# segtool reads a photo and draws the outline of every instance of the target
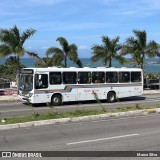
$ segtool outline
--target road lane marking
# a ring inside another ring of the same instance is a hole
[[[122,138],[129,137],[137,136],[140,134],[131,134],[129,135],[124,135],[112,137],[103,138],[97,139],[88,140],[84,141],[80,141],[68,143],[65,144],[67,145],[73,145],[78,144],[87,143],[94,142],[107,140],[114,139]]]

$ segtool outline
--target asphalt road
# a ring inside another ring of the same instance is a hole
[[[149,95],[137,97],[132,97],[128,98],[120,99],[120,101],[115,103],[109,103],[103,100],[101,104],[99,104],[95,101],[80,102],[64,103],[63,105],[54,107],[55,110],[62,112],[73,111],[77,109],[102,109],[101,106],[101,105],[105,108],[107,109],[112,108],[118,108],[123,107],[134,106],[138,104],[140,106],[149,106],[159,104],[160,100],[160,98],[158,94],[154,94],[156,95]],[[32,114],[32,107],[22,103],[23,102],[13,102],[9,103],[0,103],[0,112],[3,117],[15,116],[30,115]],[[52,111],[50,110],[52,109],[45,105],[47,104],[40,104],[36,106],[35,105],[34,109],[37,113],[48,112]]]
[[[137,153],[144,151],[148,151],[150,152],[155,151],[159,151],[160,145],[160,115],[156,114],[151,115],[153,116],[134,117],[117,119],[113,119],[100,121],[94,121],[82,123],[72,123],[61,125],[52,125],[41,127],[37,127],[18,129],[6,130],[0,131],[0,150],[3,151],[66,151],[137,151]],[[128,157],[124,158],[116,158],[119,159],[133,160],[142,159],[146,160],[153,159],[159,160],[160,157],[156,158],[136,157]],[[47,159],[64,159],[68,160],[72,159],[76,160],[83,159],[94,159],[90,157],[85,157],[81,158],[75,157],[59,158],[53,157],[55,158],[44,158]],[[104,159],[117,159],[115,158],[108,157],[103,158],[96,157],[95,160]]]

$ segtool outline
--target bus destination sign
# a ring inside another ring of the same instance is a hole
[[[31,69],[22,69],[21,72],[21,74],[33,74],[33,70]]]

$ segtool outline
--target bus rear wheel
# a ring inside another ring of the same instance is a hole
[[[51,100],[51,104],[54,106],[58,106],[61,105],[62,100],[60,95],[53,95]]]
[[[107,96],[107,101],[110,103],[112,103],[116,101],[116,96],[115,92],[109,92]]]

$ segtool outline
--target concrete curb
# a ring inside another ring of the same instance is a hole
[[[132,117],[148,115],[154,113],[160,113],[160,108],[154,108],[156,109],[151,109],[139,110],[124,112],[115,113],[111,113],[96,115],[87,116],[79,117],[66,118],[58,119],[52,119],[48,120],[36,121],[21,123],[12,124],[4,125],[0,125],[0,130],[4,130],[13,129],[29,127],[33,127],[47,125],[51,125],[68,123],[73,122],[71,123],[82,122],[98,120],[103,120],[112,118],[123,117]]]

